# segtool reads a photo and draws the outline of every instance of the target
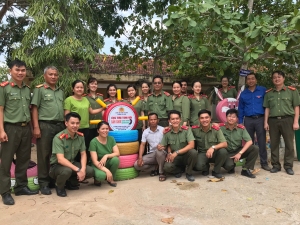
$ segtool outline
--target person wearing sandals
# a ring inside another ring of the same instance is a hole
[[[100,186],[102,181],[106,180],[109,185],[114,187],[118,186],[114,179],[115,174],[119,166],[120,161],[118,156],[120,155],[118,147],[114,138],[108,135],[109,129],[109,124],[105,121],[101,121],[97,126],[97,130],[99,135],[93,139],[90,143],[89,149],[92,161],[92,166],[95,172],[95,178],[94,183],[96,186]]]
[[[163,132],[164,128],[158,125],[158,115],[155,113],[150,113],[148,116],[149,127],[143,132],[140,146],[139,151],[139,156],[138,160],[133,164],[136,170],[146,171],[151,170],[150,176],[154,176],[157,175],[157,166],[158,164],[159,181],[165,181],[166,177],[163,170],[164,165],[166,156],[166,153],[162,147],[160,150],[157,147],[161,141],[163,136]],[[147,154],[143,156],[145,149],[146,142],[148,145],[148,150]]]

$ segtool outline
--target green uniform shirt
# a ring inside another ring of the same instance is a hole
[[[198,152],[207,152],[208,149],[214,145],[216,145],[223,142],[226,142],[226,140],[220,128],[219,127],[215,127],[211,125],[210,126],[209,130],[206,132],[204,130],[203,131],[201,126],[199,126],[197,125],[192,127],[192,131],[195,138]]]
[[[182,122],[188,122],[190,117],[190,102],[187,96],[181,95],[177,96],[176,97],[173,101],[173,109],[178,111],[182,114],[181,115]]]
[[[103,108],[95,101],[98,99],[102,100],[103,102],[103,99],[102,94],[100,94],[96,93],[95,99],[91,94],[88,94],[85,96],[89,102],[92,109],[96,109]],[[89,114],[89,120],[102,120],[102,111],[101,113],[95,114]],[[95,128],[97,128],[97,124],[90,124],[89,127],[90,129]]]
[[[86,150],[85,141],[82,133],[75,133],[74,138],[75,139],[72,139],[67,129],[66,129],[56,134],[53,140],[52,147],[52,154],[50,160],[50,164],[57,164],[58,162],[56,154],[64,154],[64,157],[72,163],[73,163],[75,158],[78,153]]]
[[[4,122],[14,123],[23,122],[28,122],[31,120],[30,111],[30,100],[31,96],[30,89],[23,81],[21,89],[19,88],[17,84],[11,79],[10,81],[2,82],[0,86],[0,106],[3,106],[4,120]]]
[[[299,94],[297,90],[295,88],[283,86],[283,87],[280,91],[276,91],[276,89],[272,89],[268,90],[266,94],[265,94],[263,106],[270,109],[269,117],[290,116],[288,115],[292,116],[295,114],[294,109],[294,107],[298,106],[300,103]],[[291,89],[295,89],[295,90],[291,90]]]
[[[34,90],[32,99],[31,103],[32,105],[36,105],[38,109],[38,120],[57,121],[64,121],[64,111],[63,107],[64,95],[63,91],[61,89],[57,88],[54,90],[51,89],[50,86],[45,83],[42,85],[38,85]]]
[[[154,93],[149,96],[147,100],[147,105],[146,110],[148,110],[150,114],[150,112],[154,112],[158,114],[158,118],[160,119],[165,118],[166,120],[167,116],[168,118],[167,111],[173,110],[173,103],[171,98],[168,93],[161,91],[162,92],[157,95],[157,97]]]
[[[142,96],[140,96],[141,102],[142,100],[143,107],[144,115],[148,115],[148,110],[146,110],[147,106],[147,100]],[[149,95],[150,97],[150,94]]]
[[[199,99],[199,100],[193,95],[189,95],[188,97],[190,101],[190,125],[197,125],[199,124],[198,113],[200,110],[205,109],[209,109],[209,103],[206,95],[201,95]]]
[[[104,103],[108,105],[112,104],[115,102],[111,102],[113,101],[109,98],[105,99],[104,98]],[[117,99],[115,103],[119,102],[123,102],[125,100],[122,99],[118,101]]]
[[[221,126],[221,129],[224,135],[228,145],[227,147],[227,151],[229,152],[233,152],[240,148],[242,148],[242,141],[248,142],[248,141],[252,140],[249,134],[243,125],[238,125],[232,130],[230,130],[226,124],[223,126]]]
[[[104,155],[113,153],[113,148],[116,144],[114,137],[110,136],[108,136],[107,139],[107,143],[105,144],[100,143],[97,139],[98,138],[93,138],[91,142],[90,141],[89,151],[92,152],[96,152],[97,154],[98,160],[100,160],[102,159]]]
[[[230,86],[232,87],[228,87],[227,92],[224,92],[223,88],[220,88],[219,90],[221,93],[223,97],[223,99],[228,98],[236,98],[237,96],[237,91],[234,86]],[[216,96],[217,98],[217,103],[221,101],[218,96]]]
[[[189,141],[194,141],[195,139],[191,130],[191,128],[184,126],[182,126],[176,134],[173,130],[174,129],[169,128],[169,131],[166,132],[168,133],[164,133],[163,138],[161,142],[161,145],[165,146],[170,145],[171,151],[174,152],[183,148],[187,146]]]
[[[141,113],[144,109],[144,105],[142,100],[140,100],[133,106],[136,111],[139,117],[140,115],[141,117]],[[143,125],[143,122],[140,120],[138,120],[138,123],[136,129],[141,129]],[[131,103],[129,99],[127,99],[123,101],[131,105]]]

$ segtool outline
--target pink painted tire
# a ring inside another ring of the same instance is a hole
[[[120,163],[118,168],[120,169],[125,168],[133,167],[134,165],[134,164],[138,158],[138,154],[133,154],[129,155],[119,156]]]
[[[38,170],[37,165],[31,168],[27,169],[27,177],[36,177],[38,174]],[[10,171],[11,175],[11,178],[15,178],[15,165],[16,164],[12,163]]]
[[[226,114],[227,110],[233,108],[238,109],[238,100],[234,98],[226,98],[221,101],[220,101],[216,107],[216,115],[219,121],[219,122],[223,123],[226,122]]]

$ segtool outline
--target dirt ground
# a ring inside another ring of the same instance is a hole
[[[105,183],[100,187],[93,186],[91,178],[89,184],[81,184],[80,189],[75,191],[67,191],[68,196],[64,198],[58,197],[52,188],[52,195],[48,196],[43,195],[27,196],[13,196],[16,202],[14,206],[6,206],[0,203],[0,218],[1,224],[97,224],[131,225],[140,224],[146,225],[165,224],[162,220],[175,225],[190,224],[188,225],[215,224],[287,224],[291,225],[300,224],[300,163],[295,161],[294,166],[295,176],[286,175],[284,170],[276,174],[261,170],[255,179],[250,179],[240,175],[241,167],[236,167],[236,173],[229,175],[223,171],[226,178],[221,182],[207,182],[208,178],[195,172],[195,182],[188,182],[184,176],[178,179],[169,175],[165,182],[159,182],[157,177],[150,177],[149,173],[143,172],[136,179],[118,182],[118,186],[114,189]],[[32,157],[35,161],[35,148],[33,148]],[[260,167],[258,162],[255,167]]]

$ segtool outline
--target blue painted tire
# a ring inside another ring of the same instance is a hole
[[[109,134],[107,135],[114,137],[116,142],[119,143],[130,142],[134,142],[138,140],[138,131],[136,130],[126,130],[122,131],[109,131]]]
[[[120,181],[125,180],[132,179],[137,177],[139,173],[138,172],[134,167],[130,167],[132,168],[118,169],[116,172],[114,179],[116,181]]]

